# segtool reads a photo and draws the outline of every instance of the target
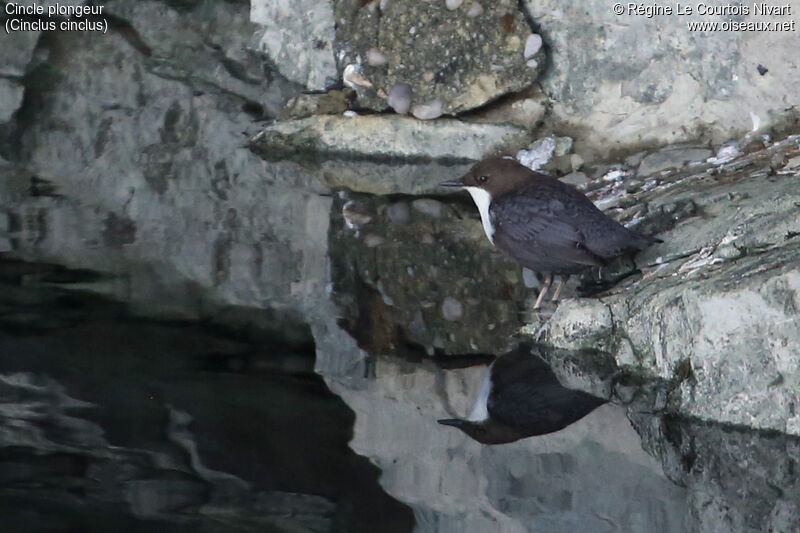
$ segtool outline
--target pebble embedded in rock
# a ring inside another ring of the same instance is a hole
[[[403,202],[398,202],[388,206],[386,213],[390,221],[396,224],[405,224],[409,222],[409,207],[407,203]]]
[[[392,307],[395,305],[394,299],[385,292],[382,280],[379,280],[376,287],[381,296],[383,301],[387,306]]]
[[[523,56],[525,60],[528,60],[538,53],[542,46],[542,39],[540,35],[533,33],[527,38],[526,42]]]
[[[558,179],[565,183],[575,186],[584,186],[590,182],[589,178],[582,172],[573,172]]]
[[[442,102],[437,99],[424,104],[415,105],[411,111],[416,118],[422,120],[431,120],[437,118],[442,115]]]
[[[483,7],[477,2],[473,2],[470,8],[467,13],[468,18],[474,18],[482,14],[483,12]]]
[[[428,332],[428,330],[423,318],[421,310],[417,310],[412,321],[409,324],[409,331],[418,338],[424,337]]]
[[[445,319],[449,321],[454,321],[462,317],[463,313],[463,308],[461,303],[457,299],[448,296],[444,300],[442,304],[442,314]]]
[[[777,153],[770,159],[769,168],[774,172],[779,170],[783,168],[787,165],[788,159],[785,153]]]
[[[412,202],[412,206],[415,210],[432,217],[439,218],[442,212],[442,203],[436,200],[425,198],[419,199]]]
[[[535,272],[523,266],[522,272],[523,282],[526,288],[538,288],[540,285],[538,278],[536,276]]]
[[[373,248],[378,246],[384,243],[385,239],[378,235],[373,234],[369,234],[364,237],[364,244],[369,248]]]
[[[374,48],[368,50],[366,55],[367,57],[367,63],[371,66],[380,66],[386,64],[387,60],[385,56],[378,50]]]
[[[392,86],[389,91],[387,99],[387,104],[397,113],[401,115],[407,114],[410,108],[412,97],[412,91],[411,86],[405,83],[399,83]]]
[[[343,74],[343,83],[350,88],[356,89],[371,88],[372,84],[369,80],[365,78],[360,69],[357,65],[350,64],[345,67]]]
[[[463,0],[446,0],[445,3],[447,9],[452,10],[450,11],[457,9],[463,4]]]
[[[365,212],[363,207],[353,200],[349,200],[342,208],[342,214],[346,224],[349,229],[356,229],[368,223],[372,220],[372,216]]]

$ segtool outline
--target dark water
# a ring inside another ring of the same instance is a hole
[[[787,436],[678,419],[642,408],[654,402],[639,399],[624,404],[619,396],[562,431],[501,446],[481,446],[455,429],[437,425],[431,412],[445,407],[415,404],[413,398],[425,398],[426,376],[434,375],[441,388],[456,374],[480,379],[481,368],[447,368],[383,358],[372,375],[336,382],[335,389],[352,403],[348,407],[314,371],[314,346],[301,333],[291,342],[244,329],[238,330],[200,322],[156,321],[134,317],[126,306],[66,286],[98,281],[96,273],[0,260],[0,531],[289,531],[293,532],[364,531],[799,531],[800,523],[800,440]],[[659,392],[617,383],[634,398]],[[465,416],[465,406],[445,408],[452,415]],[[469,389],[455,395],[474,398],[478,391]]]
[[[411,509],[388,496],[378,484],[379,470],[349,448],[355,414],[313,372],[314,346],[283,344],[230,331],[216,331],[201,323],[165,323],[132,318],[124,306],[85,294],[48,287],[48,280],[63,283],[65,273],[47,266],[0,262],[0,510],[4,531],[410,531],[415,523]],[[68,272],[76,281],[82,276]]]

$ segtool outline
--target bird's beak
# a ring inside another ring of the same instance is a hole
[[[463,184],[460,179],[456,179],[458,180],[450,180],[439,183],[439,186],[444,187],[463,187]]]
[[[459,428],[462,426],[464,421],[460,419],[441,419],[436,422],[442,425],[451,426]]]

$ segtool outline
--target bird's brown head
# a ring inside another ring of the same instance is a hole
[[[461,178],[440,183],[441,186],[452,187],[473,187],[485,190],[494,198],[515,190],[529,183],[537,174],[513,159],[500,157],[491,157],[477,163]]]

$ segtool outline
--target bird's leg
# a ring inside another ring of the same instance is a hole
[[[533,309],[539,309],[541,304],[553,281],[553,274],[547,274],[544,281]]]
[[[561,278],[560,283],[555,292],[551,300],[551,301],[555,302],[557,301],[564,286],[566,284],[570,277],[570,275],[563,275]]]

